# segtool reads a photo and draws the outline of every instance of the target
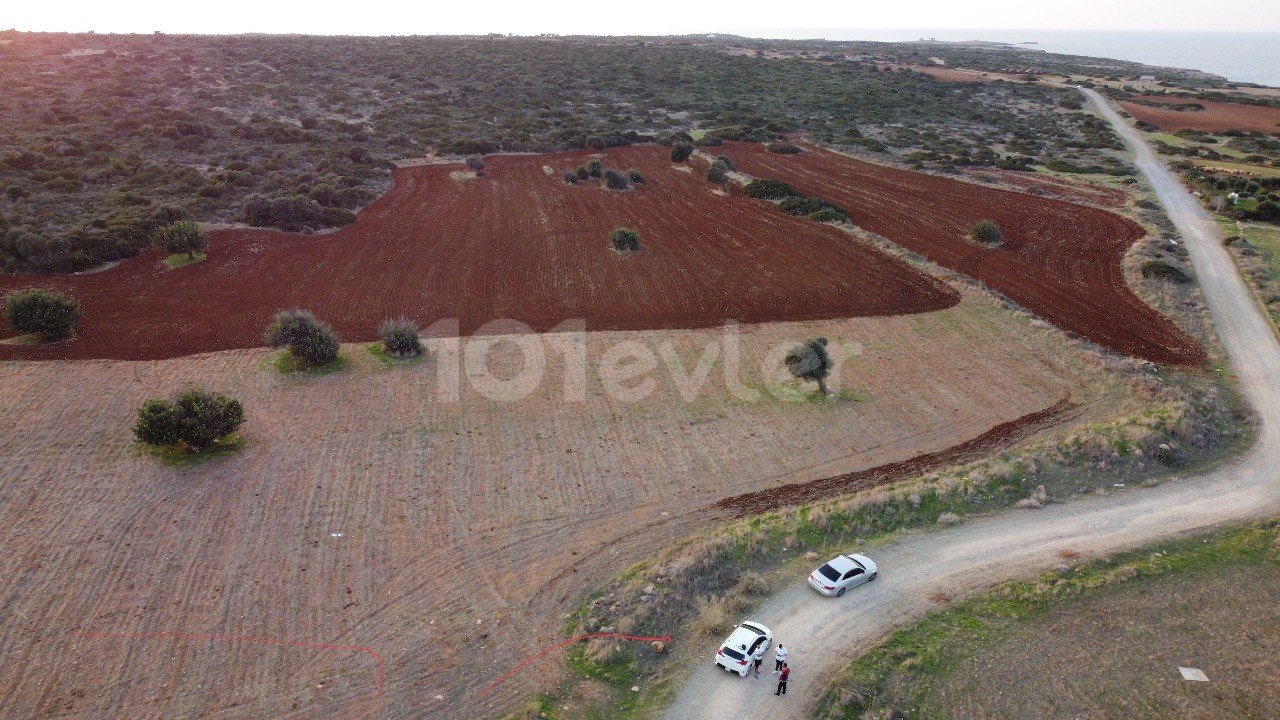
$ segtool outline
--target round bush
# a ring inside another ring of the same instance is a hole
[[[204,251],[207,247],[207,241],[204,235],[195,223],[188,221],[179,221],[170,224],[158,231],[160,240],[166,250],[171,253],[186,253],[189,257],[194,258],[195,253]]]
[[[336,359],[340,345],[340,341],[332,329],[309,312],[301,309],[294,309],[278,312],[265,334],[265,341],[273,347],[288,347],[293,356],[308,366],[317,367],[326,365]]]
[[[379,335],[387,353],[400,357],[414,356],[420,354],[422,349],[419,337],[419,329],[416,324],[405,318],[384,321],[379,328]]]
[[[693,154],[694,150],[693,145],[681,144],[675,144],[672,149],[670,158],[673,163],[680,163],[685,161]]]
[[[6,298],[5,307],[6,322],[14,330],[21,333],[39,333],[44,341],[52,341],[66,337],[72,330],[80,318],[80,309],[77,301],[58,292],[44,289],[32,289],[10,293]]]
[[[988,219],[984,219],[975,224],[971,231],[971,237],[977,243],[989,246],[997,246],[1001,244],[1002,240],[1002,232],[998,226],[994,221]]]
[[[613,230],[610,234],[610,239],[614,249],[621,253],[637,252],[640,250],[639,235],[637,231],[633,229],[624,227]]]
[[[140,407],[138,421],[134,427],[135,436],[144,443],[164,446],[184,443],[194,450],[210,445],[234,433],[244,421],[243,407],[239,401],[217,393],[212,393],[199,388],[191,388],[179,394],[173,402],[160,399],[149,399]]]

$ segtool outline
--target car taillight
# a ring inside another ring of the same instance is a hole
[[[825,585],[823,586],[825,590],[833,590],[834,588],[834,586],[827,586]]]
[[[717,651],[717,655],[719,656],[723,656],[724,654],[722,649],[721,649]]]
[[[745,660],[743,660],[738,663],[741,665],[747,665],[747,661]]]

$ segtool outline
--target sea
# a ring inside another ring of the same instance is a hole
[[[1036,43],[1019,46],[1048,52],[1127,60],[1157,66],[1197,69],[1218,75],[1232,81],[1280,87],[1280,32],[1203,32],[1104,30],[914,29],[805,28],[785,30],[785,38],[820,38],[832,40],[906,41],[925,39],[952,41],[981,40],[1010,43]],[[740,32],[751,37],[778,37],[776,28],[772,33],[763,29]]]

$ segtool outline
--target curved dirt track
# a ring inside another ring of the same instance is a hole
[[[436,164],[396,170],[394,189],[359,215],[354,225],[329,235],[308,237],[274,232],[237,230],[211,233],[208,261],[170,271],[153,252],[101,273],[68,277],[0,276],[0,292],[38,283],[75,294],[85,308],[78,341],[37,348],[0,345],[0,358],[51,359],[161,359],[211,351],[262,346],[262,332],[277,310],[298,306],[314,312],[348,342],[373,340],[382,320],[405,315],[425,327],[440,319],[458,319],[464,335],[495,319],[517,319],[543,332],[566,320],[585,320],[588,331],[709,327],[731,320],[754,322],[896,315],[929,312],[953,306],[960,297],[942,282],[834,228],[783,214],[741,195],[718,196],[701,176],[673,169],[666,147],[641,146],[611,150],[602,158],[605,168],[640,169],[649,182],[629,192],[606,191],[596,182],[569,186],[561,174],[588,161],[589,153],[490,157],[484,178],[452,179],[461,166]],[[640,231],[643,252],[620,258],[609,246],[609,231],[623,225]]]
[[[1138,103],[1122,101],[1118,103],[1124,110],[1136,118],[1152,124],[1167,132],[1189,129],[1207,132],[1218,132],[1230,130],[1255,131],[1270,135],[1280,131],[1280,108],[1204,100],[1196,98],[1165,98],[1157,96],[1139,96],[1144,100],[1167,104],[1188,104],[1195,103],[1205,106],[1204,110],[1178,110],[1152,107]]]
[[[1060,550],[1069,549],[1088,554],[1114,552],[1219,523],[1270,515],[1280,510],[1280,347],[1272,323],[1263,316],[1222,245],[1218,227],[1134,132],[1092,90],[1085,93],[1136,151],[1138,167],[1147,175],[1187,242],[1205,296],[1242,391],[1260,418],[1257,442],[1243,458],[1208,474],[1174,480],[1156,488],[1131,491],[1117,498],[1093,498],[1033,511],[1016,511],[901,540],[870,552],[881,565],[880,579],[837,600],[817,596],[801,580],[754,612],[752,617],[773,627],[777,639],[790,648],[794,671],[788,698],[775,698],[771,681],[740,681],[712,668],[710,661],[698,667],[665,715],[672,720],[733,717],[805,718],[826,686],[831,673],[891,630],[934,609],[927,598],[941,592],[953,596],[970,594],[999,581],[1025,576],[1052,564]]]
[[[755,143],[734,143],[725,150],[743,171],[755,177],[783,180],[802,192],[834,202],[849,211],[853,222],[939,264],[975,278],[1060,327],[1113,350],[1162,364],[1197,366],[1206,362],[1202,347],[1174,323],[1143,302],[1126,285],[1121,265],[1126,250],[1146,233],[1137,223],[1110,212],[1055,200],[871,164],[811,146],[801,155],[774,155]],[[994,219],[1004,232],[1005,244],[997,249],[982,248],[965,238],[975,223],[984,218]]]

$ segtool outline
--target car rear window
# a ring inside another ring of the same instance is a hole
[[[731,648],[726,646],[722,648],[722,652],[727,656],[732,658],[736,660],[742,660],[746,657],[740,652]]]
[[[828,564],[825,564],[819,568],[819,573],[829,580],[834,581],[838,579],[840,575],[837,571]]]
[[[763,636],[765,632],[753,626],[744,623],[738,627],[748,630],[758,635]]]

